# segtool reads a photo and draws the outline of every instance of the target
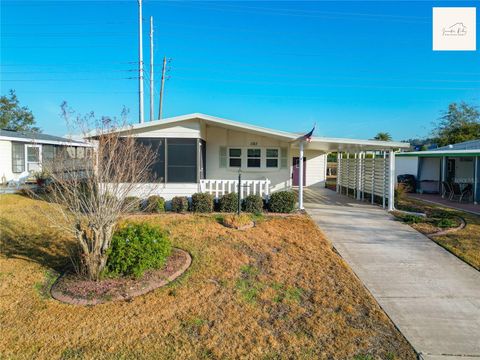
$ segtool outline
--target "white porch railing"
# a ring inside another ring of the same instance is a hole
[[[206,179],[202,179],[200,182],[200,191],[211,194],[217,199],[221,196],[230,193],[237,193],[238,187],[238,180],[228,180]],[[270,191],[270,180],[266,179],[264,180],[242,180],[241,182],[240,195],[242,199],[249,195],[259,195],[266,199],[268,198]]]

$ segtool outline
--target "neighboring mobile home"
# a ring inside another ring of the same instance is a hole
[[[480,140],[474,140],[461,143],[450,145],[432,150],[400,153],[396,155],[396,175],[410,174],[416,176],[417,192],[422,193],[443,194],[445,183],[450,184],[460,184],[462,188],[469,186],[472,190],[472,196],[468,199],[473,202],[480,202],[480,185],[478,180],[480,175]]]
[[[189,196],[199,191],[211,193],[217,197],[229,192],[236,192],[237,180],[240,172],[243,181],[242,196],[255,193],[266,197],[273,191],[290,189],[299,185],[299,152],[301,134],[270,129],[202,114],[195,113],[187,115],[163,119],[134,125],[119,131],[127,136],[135,136],[142,143],[151,146],[158,151],[155,163],[152,167],[155,182],[139,186],[137,192],[131,195],[142,196],[142,189],[149,189],[168,200],[175,196]],[[391,151],[400,148],[407,148],[408,144],[403,143],[361,140],[312,137],[310,142],[303,142],[303,186],[324,186],[327,166],[326,153],[346,150],[354,153],[375,150]]]
[[[24,132],[7,130],[1,129],[0,134],[0,182],[5,183],[17,180],[23,176],[32,176],[33,174],[42,170],[42,164],[54,159],[55,155],[58,151],[65,150],[69,157],[73,159],[85,156],[85,147],[90,147],[90,145],[79,141],[74,141],[64,138],[41,133]]]

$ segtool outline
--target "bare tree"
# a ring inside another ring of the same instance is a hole
[[[115,228],[120,218],[140,204],[125,200],[129,196],[143,190],[142,196],[148,196],[141,184],[149,181],[151,166],[155,159],[155,151],[142,145],[135,140],[131,128],[122,124],[118,125],[116,119],[104,118],[97,122],[93,113],[83,116],[77,116],[64,104],[62,109],[65,119],[70,122],[73,115],[77,128],[81,128],[85,138],[90,139],[92,147],[86,148],[77,148],[73,157],[72,147],[62,148],[56,152],[54,159],[50,164],[44,164],[44,168],[49,174],[51,181],[49,185],[49,196],[53,204],[52,208],[59,212],[67,222],[66,230],[72,233],[78,245],[78,252],[73,258],[78,272],[92,280],[98,280],[107,263],[108,251]],[[92,119],[95,125],[94,129],[90,131]]]

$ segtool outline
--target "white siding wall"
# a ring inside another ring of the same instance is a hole
[[[398,155],[395,159],[395,182],[398,175],[410,174],[415,176],[417,179],[418,173],[417,175],[418,167],[418,157],[414,156],[404,157],[398,157]]]
[[[439,157],[435,158],[423,158],[422,161],[422,167],[420,177],[419,181],[420,180],[430,180],[439,181],[440,179],[440,169],[441,159],[442,158]]]
[[[171,200],[174,196],[186,196],[188,197],[199,191],[199,185],[195,183],[192,184],[188,183],[183,184],[179,183],[162,184],[154,183],[148,183],[144,184],[138,184],[134,190],[129,193],[130,196],[136,196],[143,199],[151,195],[158,195],[163,197],[167,201]]]
[[[262,148],[262,156],[265,156],[265,147],[288,148],[289,144],[272,138],[213,126],[207,126],[206,131],[206,179],[220,179],[233,180],[238,178],[238,168],[221,168],[219,156],[220,154],[220,147],[240,147],[244,149],[249,147],[256,148]],[[242,179],[249,180],[261,180],[268,178],[271,182],[273,192],[291,187],[290,167],[291,161],[288,154],[288,166],[285,168],[271,169],[263,167],[265,162],[262,160],[262,169],[251,169],[244,167],[242,170]],[[242,165],[246,163],[246,157],[243,158]],[[241,151],[247,156],[246,155],[246,150]]]
[[[455,160],[455,181],[460,182],[473,182],[474,180],[474,158],[470,157],[464,157],[463,159],[461,158],[454,158]],[[468,159],[469,161],[464,161]]]
[[[176,126],[166,127],[161,126],[145,129],[139,129],[132,132],[135,136],[140,137],[149,137],[153,138],[157,137],[176,138],[198,138],[203,137],[202,125],[198,121],[194,120],[192,121],[188,121]]]
[[[0,182],[3,177],[5,177],[6,181],[17,179],[19,174],[12,174],[12,155],[11,151],[12,151],[11,141],[0,140]]]
[[[327,155],[320,151],[310,150],[304,150],[304,155],[306,158],[306,178],[305,182],[306,186],[324,186],[326,178]],[[293,157],[299,157],[299,149],[293,149],[288,160],[289,167],[292,169],[289,171],[293,171]]]

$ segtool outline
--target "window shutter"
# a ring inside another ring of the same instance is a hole
[[[288,152],[287,148],[281,148],[280,151],[280,167],[283,168],[287,168],[288,162],[287,156]]]
[[[222,168],[226,168],[227,166],[227,148],[225,147],[220,147],[219,150],[219,167]]]

